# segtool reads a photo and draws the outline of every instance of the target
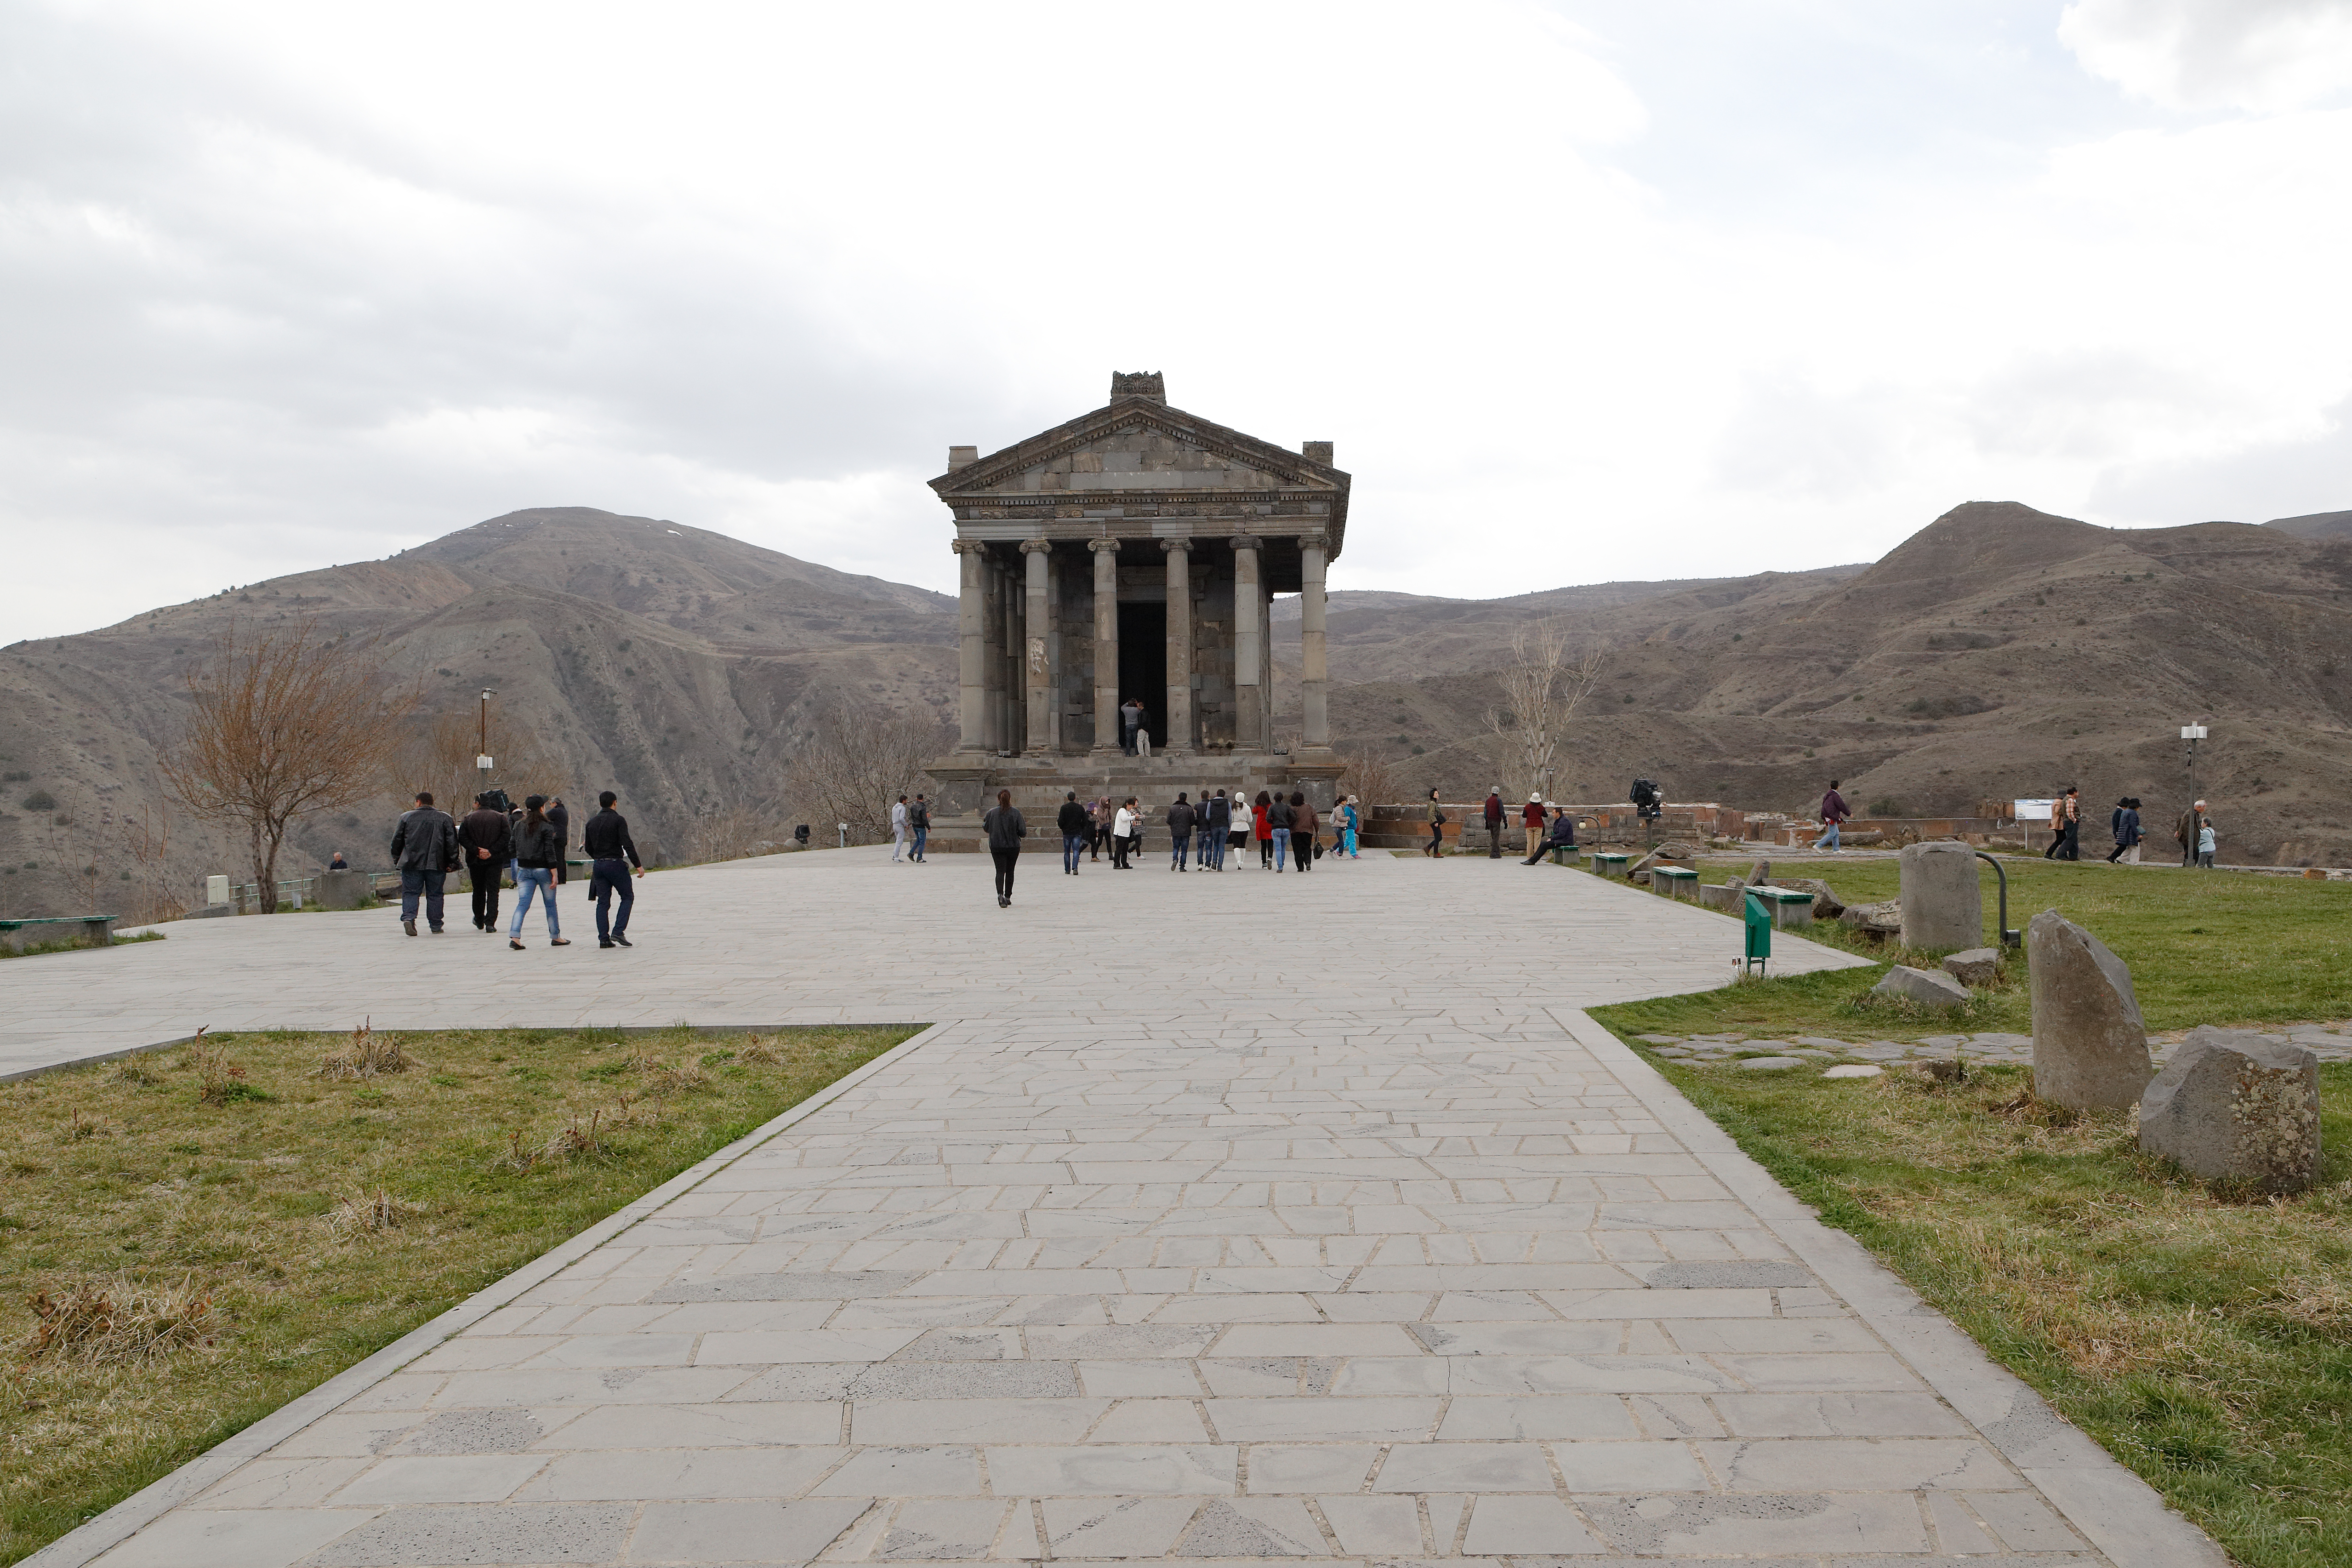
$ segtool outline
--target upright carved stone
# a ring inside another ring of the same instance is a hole
[[[2140,1102],[2139,1144],[2144,1151],[2170,1159],[2191,1173],[2209,1180],[2235,1182],[2270,1194],[2300,1191],[2317,1182],[2322,1169],[2317,1057],[2306,1047],[2265,1039],[2256,1033],[2204,1026],[2192,1032],[2149,1086]]]
[[[1902,918],[1901,940],[1906,946],[1935,951],[1974,948],[1983,941],[1982,902],[1974,852],[1964,843],[1936,842],[1909,845],[1901,849],[1899,862]]]
[[[1094,561],[1095,716],[1093,750],[1098,755],[1121,750],[1119,718],[1120,695],[1118,686],[1119,628],[1117,576],[1119,542],[1113,539],[1092,539],[1087,543]]]
[[[2031,921],[2026,938],[2032,1004],[2034,1091],[2043,1101],[2074,1110],[2109,1110],[2137,1107],[2152,1074],[2144,1025],[2126,964],[2095,937],[2050,909]]]
[[[1192,663],[1192,605],[1189,570],[1191,543],[1190,539],[1166,539],[1160,541],[1166,558],[1166,670],[1164,751],[1181,753],[1192,750],[1193,726]]]

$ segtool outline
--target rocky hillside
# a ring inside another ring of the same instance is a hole
[[[1912,814],[1967,812],[1980,798],[2043,795],[2079,783],[2100,826],[2118,795],[2136,795],[2165,833],[2189,794],[2179,726],[2211,715],[2198,774],[2224,835],[2224,858],[2352,863],[2352,539],[2312,518],[2270,527],[2221,522],[2163,530],[2110,531],[2006,502],[1957,507],[1869,568],[1687,585],[1565,616],[1610,652],[1552,792],[1571,799],[1618,800],[1637,773],[1664,781],[1676,799],[1714,798],[1759,809],[1804,809],[1833,775],[1861,805],[1892,799]],[[1447,606],[1369,607],[1332,615],[1334,675],[1360,678],[1332,698],[1339,742],[1386,754],[1402,787],[1478,793],[1501,776],[1480,718],[1498,699],[1492,677],[1515,620],[1495,600],[1428,624]]]
[[[1835,775],[1858,805],[1894,801],[1908,814],[1964,813],[1984,797],[2040,795],[2079,783],[2101,822],[2116,795],[2142,796],[2150,821],[2168,825],[2189,795],[2178,726],[2210,715],[2199,782],[2215,805],[2227,859],[2352,864],[2352,514],[2114,531],[2005,503],[1969,503],[1946,514],[1875,563],[1726,579],[1596,584],[1474,602],[1391,593],[1335,593],[1329,618],[1335,733],[1343,747],[1386,758],[1399,796],[1435,784],[1454,797],[1518,784],[1484,726],[1514,627],[1557,617],[1606,650],[1600,679],[1549,789],[1570,799],[1616,800],[1637,773],[1664,781],[1674,797],[1801,811]],[[494,753],[527,756],[580,796],[609,784],[624,793],[643,842],[679,848],[697,814],[773,795],[816,700],[832,690],[953,717],[953,601],[920,589],[844,574],[682,524],[581,509],[541,509],[491,520],[394,558],[298,574],[144,615],[100,631],[0,649],[0,917],[122,905],[149,883],[192,901],[205,872],[244,869],[232,844],[173,815],[169,853],[142,858],[137,843],[163,805],[155,751],[181,721],[184,673],[231,616],[273,624],[309,615],[329,630],[377,638],[393,674],[422,682],[431,711],[470,724],[479,689],[496,689]],[[399,800],[386,797],[307,826],[284,873],[313,870],[333,848],[376,865]],[[1277,606],[1277,662],[1295,733],[1297,619],[1291,600]]]
[[[920,589],[848,574],[677,523],[568,507],[512,512],[389,559],[296,574],[151,613],[83,636],[16,644],[0,655],[0,916],[121,904],[152,878],[193,901],[207,871],[247,873],[226,837],[173,814],[166,865],[141,864],[131,842],[163,809],[155,753],[184,714],[184,673],[232,616],[269,625],[310,616],[328,631],[378,638],[392,674],[422,681],[429,712],[462,716],[469,735],[478,691],[495,689],[493,753],[538,755],[570,791],[620,790],[646,847],[676,840],[695,812],[772,794],[811,701],[833,688],[894,706],[952,707],[953,601]],[[386,798],[308,825],[280,873],[314,870],[337,847],[361,866],[378,865],[399,800],[388,783]]]

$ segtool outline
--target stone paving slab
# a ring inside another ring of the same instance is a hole
[[[1465,1558],[1662,1563],[2220,1563],[2201,1537],[1870,1260],[1823,1228],[1632,1053],[1575,1009],[1722,982],[1738,929],[1699,911],[1591,879],[1498,863],[1363,861],[1284,882],[1249,868],[1223,877],[1109,872],[1032,888],[1013,911],[986,900],[986,867],[841,855],[656,879],[642,901],[649,922],[638,950],[512,952],[440,939],[453,996],[404,1004],[432,941],[389,936],[383,915],[211,922],[221,944],[162,944],[215,1025],[542,1021],[530,1009],[558,996],[574,1009],[948,1019],[194,1479],[203,1489],[141,1523],[139,1499],[32,1560],[106,1564],[1418,1562]],[[109,1028],[176,1027],[192,998],[110,994]],[[647,906],[669,886],[694,896],[689,945]],[[1853,961],[1787,940],[1784,962],[1825,967]]]

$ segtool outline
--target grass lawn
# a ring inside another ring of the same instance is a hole
[[[349,1037],[251,1033],[0,1087],[0,1563],[13,1563],[911,1036],[914,1027],[789,1029],[758,1037],[677,1031],[617,1038],[598,1031],[480,1031],[401,1036],[399,1070],[321,1077],[331,1054],[352,1052]]]
[[[2267,1202],[2229,1203],[2138,1151],[2129,1117],[2067,1119],[2032,1101],[2024,1068],[1973,1067],[1969,1083],[1936,1089],[1904,1072],[1860,1081],[1682,1064],[1649,1055],[1651,1062],[1790,1189],[1866,1247],[2252,1568],[2322,1568],[2352,1561],[2352,1065],[2322,1066],[2326,1182],[2309,1194]],[[2352,1016],[2352,887],[2280,879],[2011,862],[2011,924],[2053,906],[2104,940],[2128,963],[2151,1030]],[[1596,1008],[1594,1016],[1630,1043],[1644,1033],[1904,1038],[1959,1029],[2031,1030],[2021,959],[2011,979],[1961,1021],[1857,1006],[1880,968],[1765,981],[1691,996]],[[1848,902],[1893,897],[1898,871],[1892,862],[1775,862],[1778,877],[1823,875]]]

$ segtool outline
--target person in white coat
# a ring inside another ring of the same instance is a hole
[[[1129,868],[1129,857],[1137,840],[1139,821],[1135,797],[1129,797],[1119,807],[1114,818],[1113,835],[1114,868]]]
[[[893,836],[894,846],[892,858],[893,863],[901,862],[908,843],[909,833],[909,811],[907,795],[902,794],[891,808],[889,818]]]

